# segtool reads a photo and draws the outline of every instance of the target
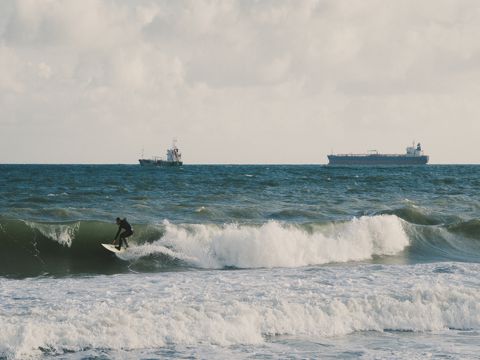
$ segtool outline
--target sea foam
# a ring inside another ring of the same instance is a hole
[[[336,262],[365,260],[377,255],[394,255],[409,246],[409,239],[399,218],[393,215],[381,215],[377,216],[356,218],[347,222],[314,227],[313,231],[300,226],[271,221],[259,226],[231,224],[217,225],[196,224],[180,225],[164,222],[165,232],[162,238],[148,245],[143,245],[145,251],[137,250],[138,255],[145,255],[170,249],[169,255],[174,255],[181,259],[189,259],[194,265],[205,268],[221,268],[226,267],[249,268],[272,267],[295,267]]]
[[[76,234],[78,231],[80,226],[80,222],[76,222],[72,224],[49,224],[30,222],[25,222],[26,225],[35,231],[36,230],[40,232],[45,237],[59,243],[64,246],[70,247],[71,246]]]
[[[132,274],[106,277],[62,279],[0,280],[0,296],[3,306],[0,316],[0,357],[25,358],[39,355],[43,353],[56,354],[87,349],[151,349],[171,346],[204,344],[225,347],[233,345],[268,343],[270,338],[281,335],[317,341],[327,337],[340,336],[366,331],[410,331],[415,332],[465,330],[480,330],[480,295],[477,287],[464,287],[466,281],[479,270],[477,265],[464,265],[461,272],[437,275],[433,272],[435,265],[398,266],[382,267],[371,265],[353,268],[281,269],[169,273],[145,275]]]

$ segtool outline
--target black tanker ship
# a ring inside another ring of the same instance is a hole
[[[423,153],[420,142],[415,146],[407,147],[405,154],[381,154],[376,151],[371,151],[366,154],[336,154],[328,155],[329,165],[352,166],[360,165],[377,166],[391,165],[395,166],[414,165],[426,165],[429,160],[429,156]]]

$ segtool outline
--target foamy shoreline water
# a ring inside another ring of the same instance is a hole
[[[120,350],[126,354],[165,348],[173,349],[172,358],[176,357],[175,349],[198,345],[215,347],[217,353],[227,355],[235,348],[269,348],[283,339],[303,341],[306,351],[308,343],[337,341],[339,337],[363,334],[368,337],[373,330],[381,337],[385,333],[406,332],[428,336],[437,333],[439,345],[443,336],[462,338],[462,332],[469,338],[478,338],[480,330],[480,282],[477,275],[480,268],[477,264],[443,263],[405,266],[368,265],[283,269],[183,272],[179,273],[135,274],[56,279],[52,278],[38,278],[19,280],[0,279],[0,300],[2,304],[0,315],[0,354],[9,358],[48,356],[88,351],[99,356],[105,351],[109,354]],[[420,355],[424,350],[418,343],[419,349],[409,349],[410,353]],[[441,355],[443,347],[429,349],[432,354]],[[471,343],[472,352],[480,346]],[[369,355],[369,349],[364,349],[364,354]],[[200,349],[197,357],[203,357]]]

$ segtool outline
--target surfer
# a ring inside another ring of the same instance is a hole
[[[133,234],[133,230],[131,226],[124,217],[122,221],[118,216],[116,219],[116,223],[119,227],[119,228],[115,237],[112,243],[113,244],[115,244],[118,237],[120,233],[119,244],[115,249],[120,250],[122,246],[123,242],[125,242],[125,248],[128,248],[128,243],[126,238],[132,235]],[[122,230],[126,230],[120,234]]]

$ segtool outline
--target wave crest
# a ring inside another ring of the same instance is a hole
[[[401,220],[395,216],[389,215],[356,218],[349,222],[331,224],[324,226],[315,226],[312,232],[307,231],[304,227],[271,221],[259,226],[228,224],[222,226],[201,224],[195,225],[176,225],[165,222],[165,235],[154,244],[172,249],[181,254],[195,260],[195,265],[206,268],[219,268],[228,267],[247,268],[270,267],[294,267],[339,262],[366,260],[374,256],[393,255],[403,250],[409,243],[409,239],[403,228]]]
[[[78,231],[80,226],[80,222],[76,222],[72,224],[46,224],[30,222],[26,222],[24,223],[33,230],[37,230],[45,237],[54,241],[55,241],[64,246],[71,247],[73,239]]]

